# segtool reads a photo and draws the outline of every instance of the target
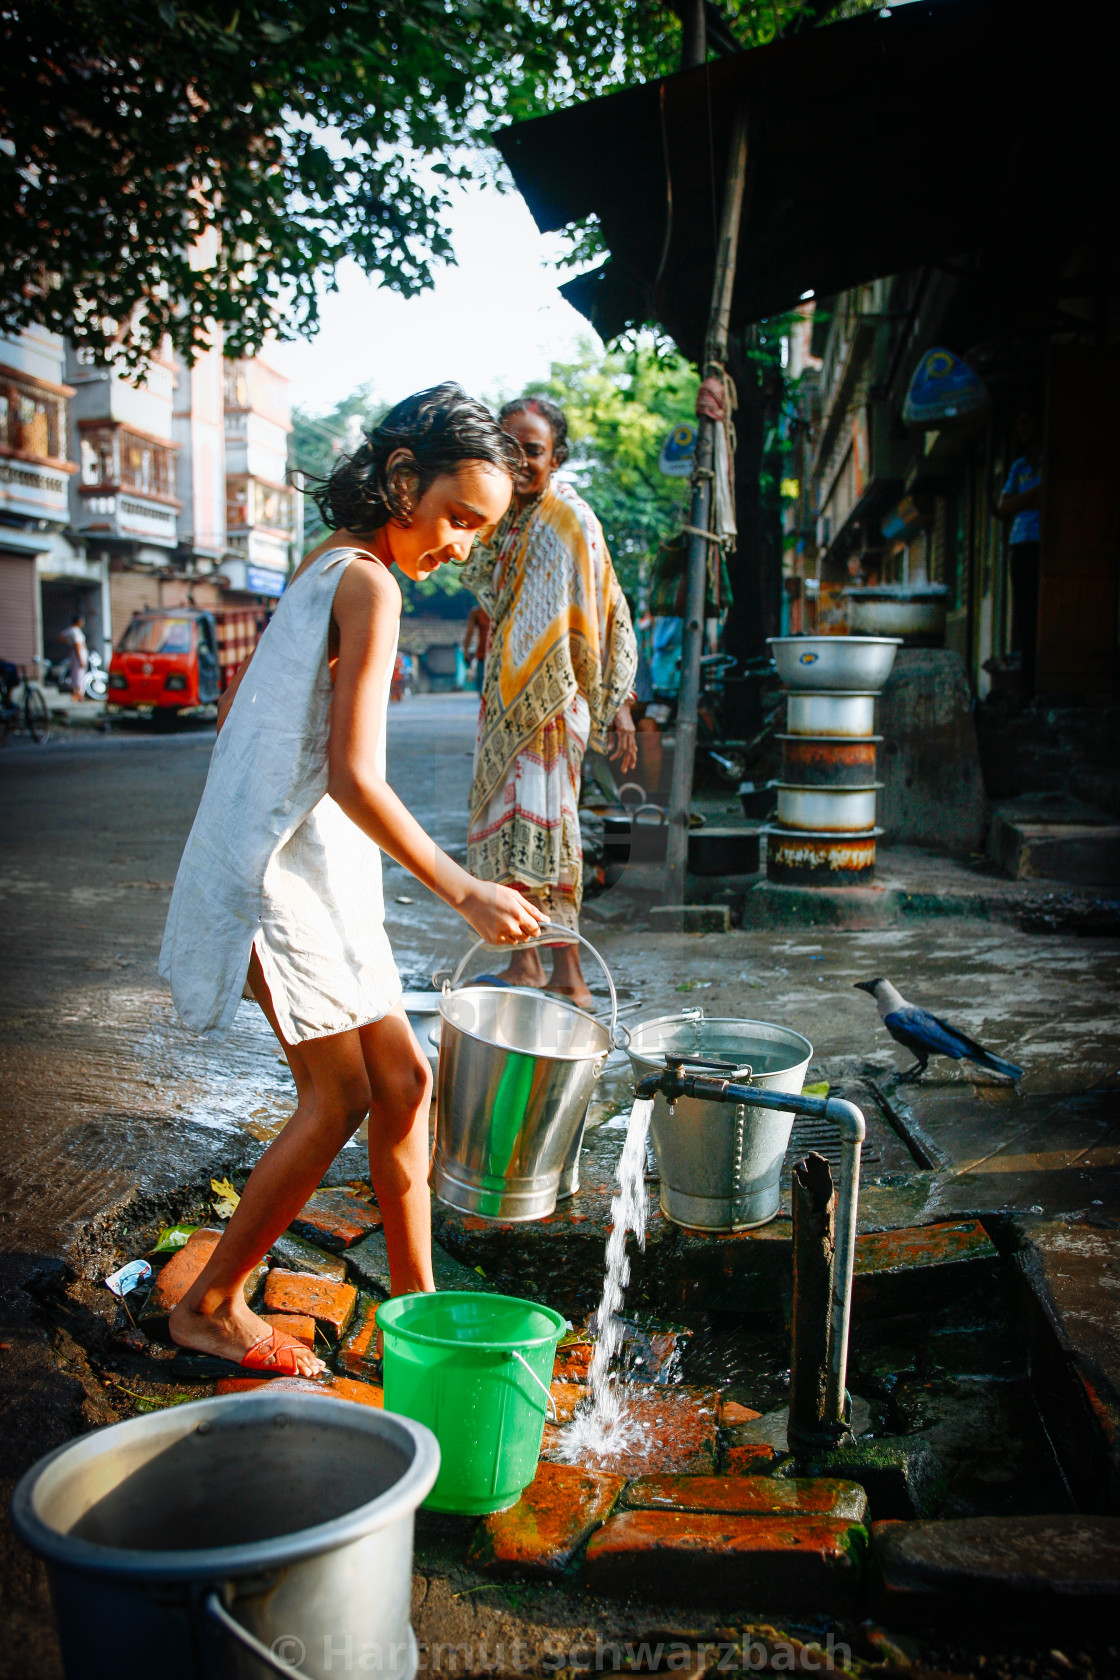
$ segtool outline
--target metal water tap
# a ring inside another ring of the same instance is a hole
[[[745,1083],[731,1073],[685,1072],[686,1067],[713,1070],[730,1065],[668,1054],[664,1071],[644,1077],[635,1088],[637,1098],[651,1100],[659,1093],[671,1104],[683,1097],[783,1111],[836,1123],[841,1137],[841,1173],[839,1189],[829,1337],[829,1363],[826,1392],[826,1411],[829,1422],[840,1430],[847,1423],[846,1375],[857,1220],[860,1158],[867,1127],[861,1110],[847,1099],[811,1097]]]

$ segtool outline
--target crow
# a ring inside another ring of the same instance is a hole
[[[1021,1079],[1023,1070],[1014,1064],[995,1055],[962,1031],[939,1019],[925,1010],[908,1003],[890,981],[880,978],[855,983],[856,988],[864,990],[876,999],[880,1016],[890,1035],[917,1058],[916,1065],[899,1076],[900,1081],[916,1080],[924,1073],[931,1054],[945,1055],[955,1060],[966,1058],[991,1071],[1013,1080]]]

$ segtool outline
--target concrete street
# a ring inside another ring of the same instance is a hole
[[[91,1285],[128,1255],[126,1231],[181,1212],[211,1178],[249,1165],[290,1111],[291,1080],[255,1004],[244,1003],[227,1043],[199,1042],[174,1022],[155,964],[170,888],[207,768],[214,733],[204,726],[161,737],[122,729],[104,737],[76,728],[39,749],[20,739],[0,750],[0,921],[4,951],[0,965],[0,1391],[8,1408],[0,1496],[36,1456],[79,1430],[121,1415],[122,1401],[82,1355],[80,1313],[69,1330],[41,1304],[68,1272]],[[609,961],[629,1023],[699,1003],[708,1014],[762,1017],[798,1028],[816,1047],[812,1076],[869,1092],[876,1151],[864,1172],[864,1229],[988,1213],[1046,1226],[1080,1220],[1105,1232],[1120,1220],[1120,974],[1117,941],[1024,933],[1011,921],[929,918],[874,932],[793,929],[684,936],[594,920],[613,906],[610,894],[587,917],[584,930]],[[430,695],[392,709],[389,758],[392,782],[440,844],[462,853],[473,736],[474,697]],[[1026,1069],[1019,1092],[968,1067],[934,1062],[923,1084],[896,1090],[889,1075],[909,1061],[879,1027],[873,1003],[851,983],[878,975]],[[470,930],[397,867],[385,867],[388,927],[406,986],[466,951]],[[0,1654],[0,1675],[57,1674],[42,1571],[6,1536],[0,1594],[10,1635]],[[610,1067],[593,1118],[604,1120],[627,1102],[626,1072]],[[588,1145],[607,1179],[622,1133],[599,1131]],[[340,1180],[365,1172],[361,1150],[340,1162]]]

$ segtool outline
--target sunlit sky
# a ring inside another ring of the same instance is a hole
[[[546,375],[552,359],[563,359],[582,337],[594,337],[588,323],[561,297],[556,284],[568,276],[553,267],[557,239],[540,236],[521,195],[482,185],[457,193],[447,224],[459,264],[437,268],[434,289],[410,301],[366,278],[352,261],[339,267],[339,290],[321,298],[322,325],[315,339],[270,345],[266,359],[292,380],[292,401],[320,414],[365,382],[372,382],[375,397],[391,402],[445,379],[456,379],[473,395],[491,399],[517,393],[527,381]]]

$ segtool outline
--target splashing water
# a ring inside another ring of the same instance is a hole
[[[630,1274],[626,1243],[630,1231],[644,1250],[648,1199],[645,1182],[646,1144],[653,1106],[651,1099],[635,1101],[615,1177],[619,1187],[611,1202],[612,1227],[606,1246],[606,1267],[602,1294],[595,1318],[597,1340],[589,1371],[589,1399],[581,1401],[563,1436],[560,1453],[565,1462],[576,1463],[590,1457],[604,1458],[628,1449],[637,1430],[630,1419],[616,1371],[612,1368],[623,1341],[623,1325],[619,1315]]]

